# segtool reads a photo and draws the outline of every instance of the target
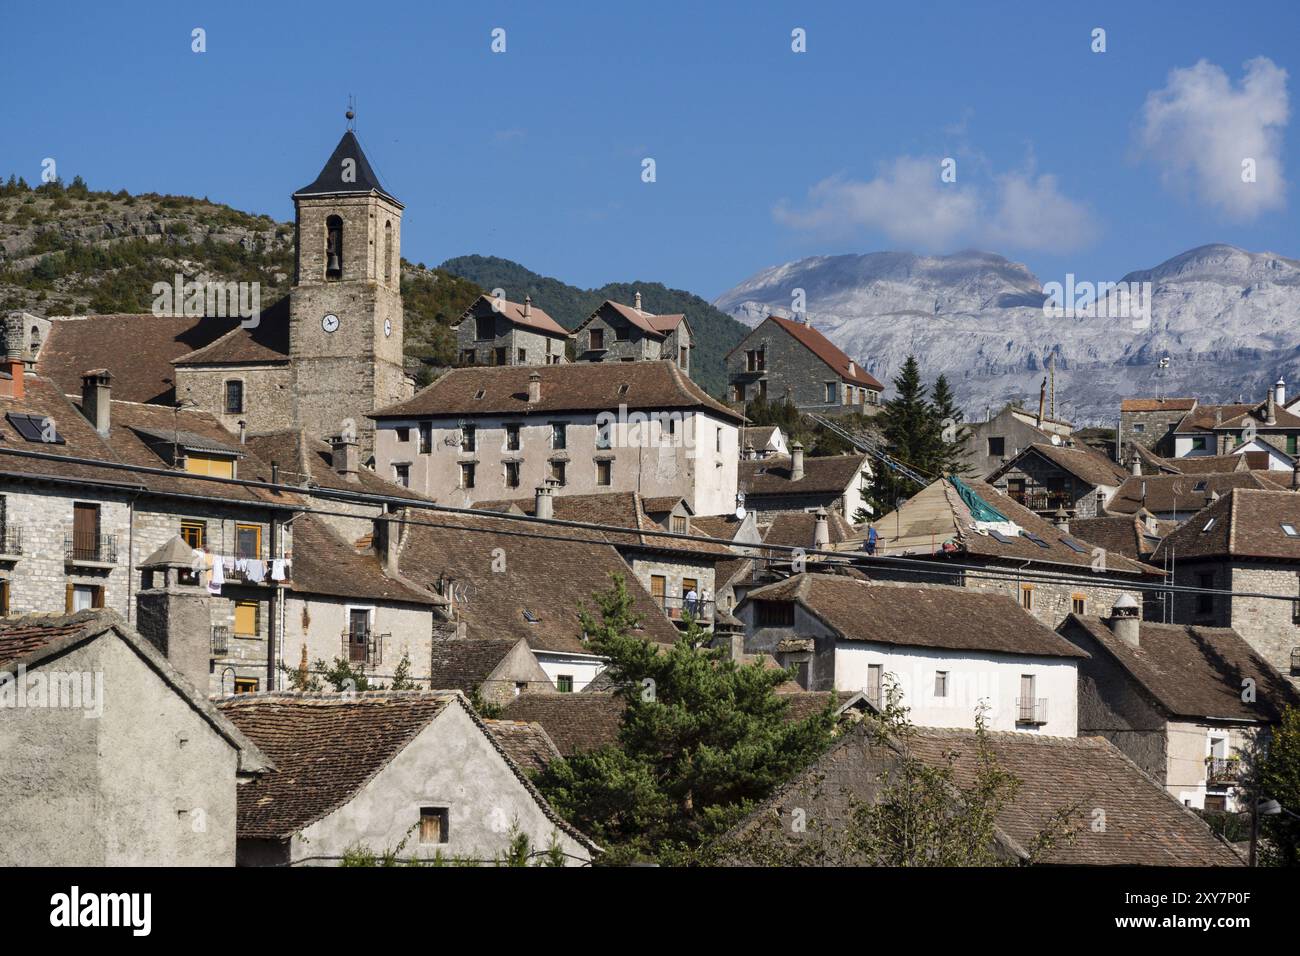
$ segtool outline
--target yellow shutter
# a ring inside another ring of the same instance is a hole
[[[240,601],[235,604],[235,617],[234,632],[239,635],[258,635],[258,602]]]

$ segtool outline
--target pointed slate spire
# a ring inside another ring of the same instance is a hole
[[[348,129],[314,182],[294,193],[294,198],[327,195],[368,194],[375,191],[403,209],[403,204],[384,189],[364,153],[354,132]],[[355,174],[353,181],[344,181],[345,164],[351,159],[351,166],[345,166]]]

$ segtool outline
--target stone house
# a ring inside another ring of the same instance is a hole
[[[569,333],[544,311],[532,305],[530,296],[522,304],[482,295],[465,311],[452,329],[457,339],[457,361],[460,366],[540,365],[557,364],[565,361]]]
[[[1300,415],[1287,407],[1285,383],[1279,380],[1267,393],[1263,402],[1255,403],[1216,405],[1197,405],[1181,418],[1172,433],[1172,457],[1176,459],[1204,456],[1246,455],[1253,468],[1286,471],[1293,469],[1300,454]]]
[[[769,515],[780,512],[824,510],[838,512],[843,519],[851,523],[858,519],[858,510],[863,509],[872,474],[867,454],[855,454],[806,458],[802,444],[795,443],[789,456],[773,456],[740,462],[738,473],[739,490],[746,510],[756,512],[760,521]]]
[[[476,861],[489,866],[505,855],[516,832],[527,836],[535,854],[557,846],[569,865],[588,865],[599,848],[565,821],[548,804],[461,695],[455,692],[389,691],[345,695],[276,693],[237,696],[220,701],[220,712],[269,754],[279,771],[266,774],[240,789],[237,824],[239,865],[337,865],[349,851],[396,852],[402,859]]]
[[[620,362],[671,361],[686,374],[690,373],[693,336],[688,320],[683,314],[657,315],[643,310],[641,293],[637,291],[632,307],[607,299],[582,323],[570,333],[577,361],[585,362]]]
[[[1021,781],[1017,791],[997,813],[992,852],[1007,863],[1076,866],[1241,866],[1244,860],[1191,810],[1180,804],[1109,741],[1099,737],[1059,737],[993,731],[985,738],[1000,768]],[[733,865],[769,865],[773,853],[806,852],[805,865],[840,866],[877,862],[856,855],[848,842],[838,838],[848,829],[857,806],[880,801],[887,781],[906,755],[937,771],[949,766],[957,786],[972,787],[979,771],[980,747],[974,731],[963,728],[916,728],[905,740],[883,735],[869,718],[843,736],[814,764],[778,789],[719,841],[719,850]],[[1057,836],[1038,856],[1032,852],[1041,834]]]
[[[1238,812],[1250,803],[1241,783],[1248,757],[1262,744],[1286,707],[1300,704],[1300,694],[1233,630],[1139,621],[1137,604],[1120,599],[1107,618],[1071,616],[1057,628],[1060,634],[1090,655],[1079,664],[1079,733],[1105,737],[1182,803],[1200,810]]]
[[[1068,423],[1052,419],[1041,413],[1036,415],[1013,404],[1008,404],[996,415],[988,415],[984,421],[963,423],[964,460],[970,473],[982,479],[988,476],[1020,454],[1024,449],[1034,444],[1052,444],[1053,435],[1063,442],[1072,432],[1072,426]]]
[[[798,684],[806,690],[861,691],[875,708],[883,707],[892,680],[912,721],[920,726],[973,727],[979,707],[986,704],[990,729],[1075,736],[1077,667],[1083,655],[1005,596],[945,586],[873,582],[851,575],[807,572],[750,591],[734,612],[744,625],[744,654],[770,654],[780,666],[795,668]]]
[[[477,695],[486,703],[500,706],[522,694],[538,692],[555,692],[555,686],[540,665],[525,638],[499,640],[464,640],[446,639],[433,642],[430,685],[437,688],[459,690],[471,700]]]
[[[208,702],[164,655],[111,611],[97,610],[65,615],[30,615],[0,619],[0,752],[5,753],[5,772],[0,787],[0,862],[7,866],[233,866],[236,861],[236,800],[240,786],[275,768],[270,759]]]
[[[1286,490],[1232,489],[1167,535],[1153,556],[1155,563],[1171,558],[1174,586],[1193,589],[1172,594],[1172,622],[1233,630],[1276,670],[1294,680],[1300,677],[1300,613],[1297,602],[1286,598],[1300,594],[1300,495]]]
[[[1100,453],[1092,449],[1048,442],[1031,444],[987,477],[987,482],[1014,500],[1045,518],[1054,518],[1058,511],[1064,511],[1068,517],[1093,517],[1104,513],[1105,505],[1128,476],[1123,469]]]
[[[463,507],[476,500],[516,498],[551,480],[557,495],[636,491],[645,497],[683,497],[695,514],[731,513],[735,507],[738,429],[744,418],[713,399],[671,362],[579,363],[454,369],[409,400],[374,412],[377,429],[377,472],[420,494],[436,497],[440,503]]]
[[[1141,601],[1145,589],[1156,589],[1164,577],[1158,569],[1120,554],[1111,553],[1071,533],[1070,528],[1044,519],[986,483],[949,478],[933,482],[910,498],[903,506],[873,522],[878,534],[877,556],[909,559],[909,563],[883,562],[871,565],[873,578],[948,584],[1008,594],[1041,623],[1053,628],[1071,613],[1090,614],[1089,608],[1110,607],[1123,592]],[[949,574],[940,574],[946,565],[950,565]]]
[[[1157,454],[1165,456],[1174,456],[1174,430],[1182,419],[1198,405],[1195,398],[1157,398],[1127,398],[1121,401],[1120,414],[1119,443],[1122,450],[1138,445]]]
[[[763,459],[775,456],[787,456],[791,453],[786,435],[780,426],[769,425],[767,426],[749,426],[742,429],[741,437],[742,459]]]
[[[788,400],[802,412],[834,415],[850,412],[873,414],[879,407],[884,386],[862,366],[848,356],[806,320],[801,321],[770,315],[749,333],[726,356],[729,384],[729,401],[742,404],[758,399],[774,402]]]
[[[1202,509],[1237,488],[1273,490],[1277,487],[1264,479],[1258,471],[1236,470],[1222,473],[1134,474],[1125,479],[1106,504],[1106,513],[1114,515],[1133,515],[1144,512],[1153,515],[1156,519],[1179,525],[1194,516]]]

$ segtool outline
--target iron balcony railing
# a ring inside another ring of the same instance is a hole
[[[1008,496],[1023,506],[1033,511],[1054,511],[1060,508],[1073,509],[1075,504],[1068,494],[1041,490],[1030,490],[1028,491],[1009,492]]]
[[[1207,773],[1207,784],[1224,784],[1236,782],[1240,772],[1240,763],[1239,758],[1226,758],[1210,757],[1206,759]]]
[[[116,536],[74,532],[65,536],[65,552],[67,560],[106,563],[117,563]]]
[[[342,658],[349,663],[376,666],[382,664],[384,640],[391,638],[391,634],[377,634],[371,631],[351,630],[342,631]]]
[[[211,643],[211,651],[213,655],[219,656],[227,654],[229,650],[230,638],[230,627],[223,625],[214,625],[212,628]]]
[[[11,555],[23,555],[23,528],[15,526],[0,525],[0,554]]]
[[[1017,724],[1042,725],[1047,724],[1048,701],[1044,698],[1016,698]]]
[[[688,615],[697,621],[702,623],[712,621],[714,615],[715,603],[712,599],[706,600],[698,599],[690,600],[684,597],[674,597],[664,596],[656,599],[668,617],[675,621],[683,621]]]

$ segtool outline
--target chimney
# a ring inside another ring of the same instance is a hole
[[[1275,394],[1273,390],[1269,390],[1266,400],[1266,416],[1265,423],[1271,425],[1276,423],[1276,413]]]
[[[246,434],[247,424],[246,420],[241,419],[237,422],[239,429],[239,442],[242,447],[246,442]]]
[[[1299,457],[1293,465],[1293,471],[1291,481],[1291,490],[1295,491],[1300,490],[1300,459]]]
[[[1274,398],[1276,405],[1285,406],[1286,402],[1286,384],[1283,377],[1279,377],[1278,381],[1274,385]]]
[[[84,373],[82,377],[82,413],[101,436],[107,436],[110,430],[111,418],[111,374],[105,369],[96,369]]]
[[[1130,455],[1130,473],[1134,476],[1142,476],[1142,469],[1141,460],[1136,448],[1132,448]]]
[[[539,403],[541,398],[541,377],[540,373],[536,371],[532,371],[529,375],[528,394],[528,403],[531,405]]]
[[[1133,647],[1138,647],[1140,643],[1140,610],[1134,598],[1127,594],[1122,594],[1112,607],[1110,616],[1104,620],[1107,625],[1118,638]]]
[[[848,364],[848,374],[851,376],[855,375],[855,364],[851,359]]]
[[[375,519],[376,542],[379,546],[380,554],[385,574],[396,577],[399,573],[399,562],[401,538],[401,530],[400,519],[397,513],[389,512]]]
[[[535,506],[534,517],[542,519],[554,519],[553,500],[554,489],[548,481],[535,488]]]
[[[828,517],[826,509],[819,507],[816,514],[813,545],[814,549],[827,549],[830,544],[830,539]]]
[[[803,324],[807,327],[811,328],[810,318],[805,309],[802,314],[803,318]]]
[[[355,438],[347,434],[331,437],[332,454],[331,463],[334,471],[349,482],[359,482],[359,458],[358,443]]]
[[[804,448],[801,443],[797,442],[791,446],[791,470],[790,481],[796,481],[801,480],[804,476]]]
[[[531,297],[527,294],[524,300],[523,311],[523,315],[526,319],[531,315]]]
[[[1062,505],[1054,512],[1053,520],[1054,526],[1063,533],[1068,534],[1069,530],[1068,514]]]
[[[641,294],[638,290],[635,294],[635,309],[639,314],[642,310],[642,303]]]

